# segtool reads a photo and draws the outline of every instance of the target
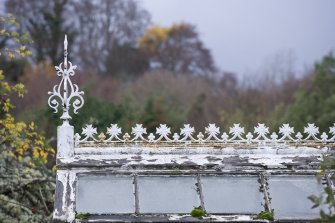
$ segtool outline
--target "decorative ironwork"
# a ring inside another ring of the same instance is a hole
[[[74,76],[77,66],[72,64],[71,62],[67,60],[68,51],[67,50],[68,44],[67,37],[65,34],[64,47],[64,61],[58,66],[54,66],[57,72],[57,76],[62,77],[60,84],[53,87],[53,91],[49,91],[48,94],[50,95],[48,100],[48,104],[54,111],[56,114],[60,105],[61,105],[63,112],[62,116],[59,118],[63,120],[63,123],[68,124],[69,120],[71,117],[69,114],[69,110],[72,104],[73,108],[73,112],[77,115],[77,110],[83,106],[84,102],[83,96],[84,92],[83,91],[79,91],[79,87],[75,84],[74,85],[69,77]]]
[[[240,124],[235,124],[229,128],[229,133],[223,132],[221,135],[220,128],[214,124],[209,124],[205,129],[205,133],[201,132],[195,133],[194,127],[190,126],[190,124],[185,124],[184,127],[180,129],[180,135],[176,132],[172,135],[170,127],[165,124],[160,124],[160,126],[156,128],[156,133],[147,134],[147,130],[140,124],[136,124],[132,129],[131,136],[127,133],[122,134],[122,130],[116,123],[107,128],[106,134],[102,133],[98,135],[97,129],[91,125],[87,125],[83,128],[82,135],[85,137],[81,137],[78,133],[75,136],[75,141],[76,145],[82,144],[99,143],[137,143],[141,142],[146,143],[167,143],[172,144],[177,143],[190,143],[209,144],[213,143],[232,144],[250,144],[254,143],[263,145],[267,144],[304,143],[325,143],[335,143],[335,124],[329,128],[329,136],[325,131],[319,136],[319,128],[312,124],[309,123],[304,129],[304,135],[300,132],[295,133],[294,128],[288,124],[284,124],[279,128],[278,135],[275,131],[270,134],[269,128],[260,122],[254,129],[253,133],[249,132],[245,133],[244,127],[241,127]]]

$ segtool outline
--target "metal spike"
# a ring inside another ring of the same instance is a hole
[[[67,69],[67,60],[68,50],[67,52],[68,46],[67,36],[65,33],[64,46],[64,68]]]

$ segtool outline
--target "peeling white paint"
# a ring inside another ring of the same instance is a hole
[[[75,185],[76,177],[76,172],[70,172],[69,175],[69,188],[68,188],[70,192],[69,194],[69,198],[68,211],[67,220],[70,222],[74,221],[75,217],[75,201],[76,189]]]
[[[238,221],[253,221],[253,220],[252,216],[248,215],[207,215],[202,218],[205,221],[221,222]],[[169,221],[177,221],[187,217],[191,217],[191,215],[181,215],[175,214],[169,216]],[[259,221],[258,219],[257,221]]]
[[[192,148],[192,147],[175,148],[173,147],[147,147],[136,146],[132,147],[83,147],[75,148],[75,154],[87,154],[91,155],[96,154],[96,155],[119,154],[189,154],[187,155],[196,154],[211,154],[215,155],[222,154],[234,155],[247,154],[320,154],[325,153],[329,151],[329,147],[321,147],[321,148],[302,146],[297,147],[291,146],[281,147],[266,147],[242,148],[244,147],[239,148],[229,147],[231,146],[216,148],[218,147],[200,147],[202,146]]]
[[[63,190],[61,196],[61,211],[56,208],[54,211],[53,216],[54,219],[61,220],[68,222],[70,222],[74,221],[75,217],[75,187],[73,186],[76,179],[76,171],[61,170],[57,170],[57,181],[59,181],[62,185],[63,186]]]
[[[72,157],[74,154],[74,127],[69,125],[65,125],[63,124],[62,126],[58,126],[57,131],[57,158],[68,157]]]
[[[168,148],[135,147],[119,147],[113,148],[109,147],[105,148],[84,147],[82,148],[75,148],[75,156],[61,159],[62,164],[72,164],[70,163],[85,164],[90,163],[93,165],[119,165],[123,166],[138,165],[164,165],[168,164],[181,165],[204,165],[208,164],[221,165],[228,165],[241,163],[248,164],[262,165],[275,168],[278,167],[282,168],[284,164],[297,163],[299,159],[312,158],[316,161],[322,161],[322,156],[329,153],[330,149],[326,147],[321,148],[299,147],[289,147],[279,149],[275,147],[269,147],[251,148],[247,149],[227,147],[228,148],[210,148],[206,147],[194,148]]]
[[[188,214],[184,215],[178,214],[180,215],[177,214],[173,214],[175,215],[170,215],[168,219],[170,220],[168,221],[176,221],[186,217],[190,217],[192,216]]]
[[[226,221],[244,221],[251,221],[253,220],[252,216],[248,215],[230,215],[226,216],[222,215],[208,215],[203,218],[204,220],[215,219],[215,221],[221,221],[219,222]]]
[[[61,196],[61,210],[55,209],[53,214],[53,218],[56,219],[66,221],[64,220],[67,220],[66,212],[67,214],[66,196],[66,192],[65,194],[67,182],[68,176],[68,171],[61,170],[57,170],[57,181],[59,181],[63,186],[63,192]]]

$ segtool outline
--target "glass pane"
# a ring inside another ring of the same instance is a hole
[[[273,209],[275,213],[275,218],[279,219],[298,218],[303,219],[307,219],[318,218],[320,209],[311,209],[313,204],[307,197],[311,195],[318,195],[323,191],[322,185],[318,184],[317,180],[315,176],[272,176],[269,180],[269,187],[270,197],[272,198],[271,203]]]
[[[138,181],[139,185],[139,201],[140,213],[190,213],[193,208],[199,206],[200,204],[199,198],[195,188],[196,179],[191,176],[184,176],[180,177],[170,176],[141,176]]]
[[[212,213],[259,213],[263,208],[261,204],[263,199],[263,194],[259,190],[258,177],[246,176],[202,176],[201,179],[203,186],[204,201],[207,212]]]
[[[132,176],[105,175],[103,176],[79,176],[77,181],[76,204],[76,211],[82,213],[93,213],[97,214],[112,213],[135,213],[134,200],[134,191],[133,180]]]

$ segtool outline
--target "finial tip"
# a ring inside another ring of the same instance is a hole
[[[65,33],[64,46],[64,50],[67,50],[68,43],[67,39],[67,35]]]

